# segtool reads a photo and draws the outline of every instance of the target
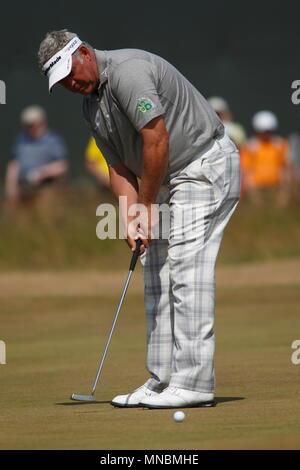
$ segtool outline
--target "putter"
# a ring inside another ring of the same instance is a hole
[[[70,398],[75,401],[91,402],[95,402],[96,400],[95,396],[94,396],[98,382],[100,377],[104,362],[108,349],[114,330],[126,293],[132,274],[135,268],[138,257],[139,257],[140,249],[142,243],[139,238],[136,242],[136,248],[132,256],[130,264],[129,273],[128,273],[121,297],[114,319],[104,350],[97,373],[92,389],[91,395],[85,395],[77,394],[73,393]]]

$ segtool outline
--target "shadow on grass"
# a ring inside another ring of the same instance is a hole
[[[221,403],[227,402],[240,400],[244,400],[246,398],[244,397],[215,397],[215,400],[216,404]]]
[[[83,402],[75,401],[71,401],[67,402],[55,403],[55,405],[71,406],[82,405],[86,405],[103,404],[109,404],[112,402],[108,401],[99,401],[87,402],[81,401]]]
[[[87,402],[81,401],[83,402],[78,401],[74,402],[75,401],[71,401],[67,402],[55,403],[55,405],[71,406],[82,405],[104,404],[109,404],[112,402],[110,401],[101,401]],[[215,397],[215,405],[218,405],[219,403],[223,403],[240,400],[244,400],[246,398],[244,397]]]

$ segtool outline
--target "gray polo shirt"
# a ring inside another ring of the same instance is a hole
[[[168,167],[164,183],[166,183],[204,150],[212,145],[215,137],[223,134],[224,130],[223,125],[203,96],[196,89],[178,70],[165,60],[160,57],[145,51],[133,49],[123,49],[111,51],[101,51],[95,50],[100,76],[100,84],[98,89],[83,99],[83,113],[93,135],[108,164],[112,166],[120,161],[138,177],[142,176],[143,163],[142,140],[139,131],[155,117],[163,116],[169,135],[169,158]]]

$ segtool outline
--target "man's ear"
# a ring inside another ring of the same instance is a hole
[[[81,45],[78,50],[80,54],[84,59],[91,60],[91,55],[90,51],[85,45]]]

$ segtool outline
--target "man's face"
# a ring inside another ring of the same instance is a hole
[[[90,94],[99,84],[99,73],[94,53],[89,49],[84,46],[82,46],[77,50],[77,54],[72,56],[72,68],[70,74],[59,82],[63,87],[72,92],[81,94],[86,95]]]
[[[271,140],[273,135],[272,131],[265,131],[260,133],[259,132],[258,136],[260,140],[265,141],[269,141]]]
[[[45,120],[42,120],[38,121],[26,126],[25,129],[28,135],[34,140],[36,140],[42,137],[46,131],[47,129],[47,124]]]

